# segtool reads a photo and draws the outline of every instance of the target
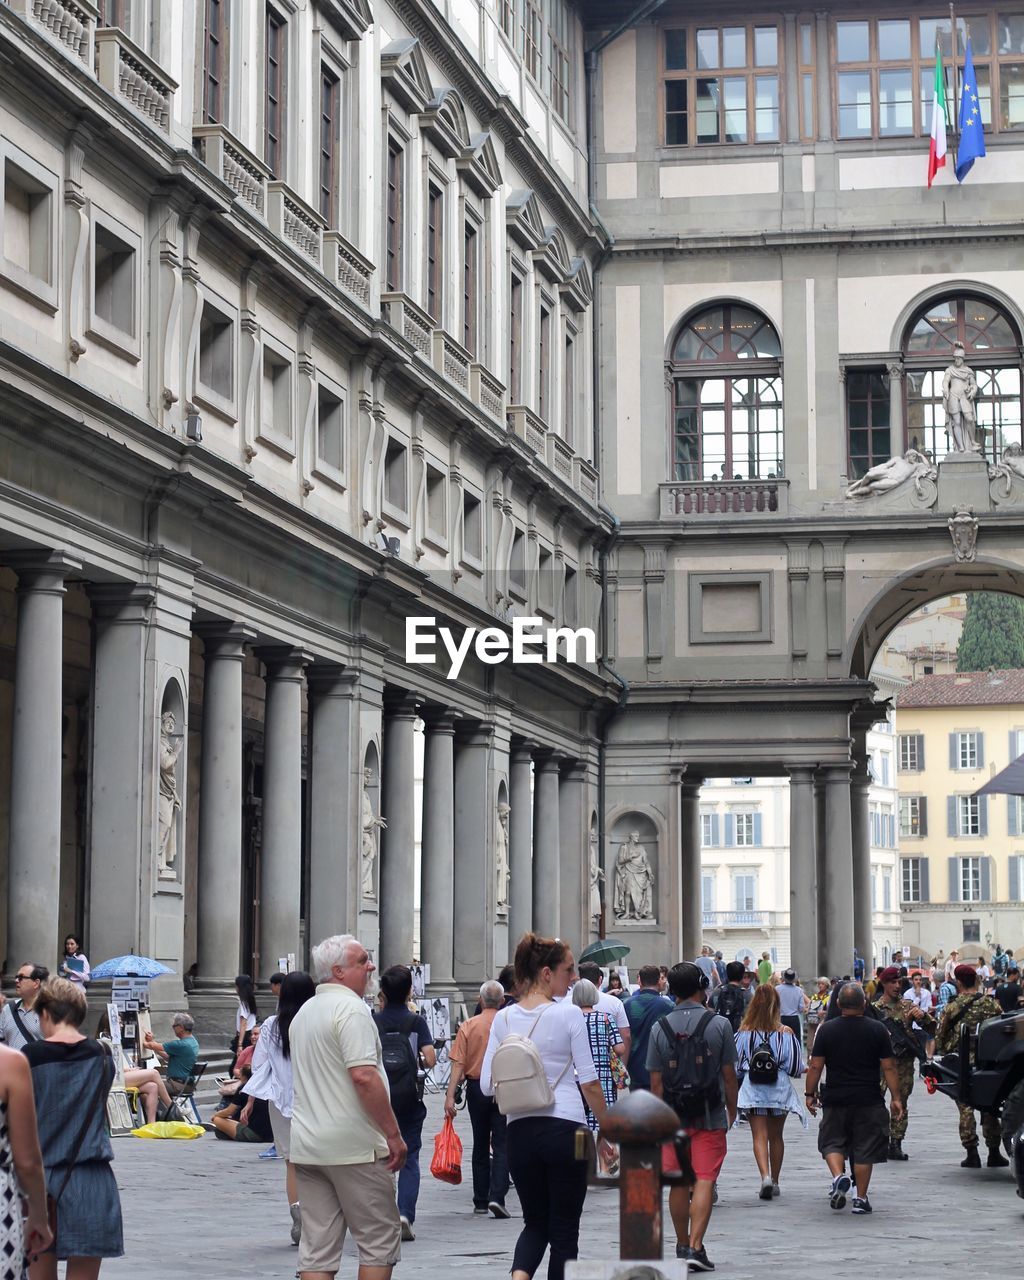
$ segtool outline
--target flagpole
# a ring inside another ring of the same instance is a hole
[[[959,113],[957,83],[958,31],[955,13],[954,4],[951,0],[949,7],[951,26],[952,73],[953,100],[952,129],[955,142],[959,145]]]

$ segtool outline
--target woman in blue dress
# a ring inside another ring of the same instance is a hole
[[[26,1045],[23,1051],[30,1065],[36,1104],[36,1116],[54,1230],[54,1245],[30,1265],[31,1280],[56,1280],[58,1260],[67,1260],[66,1280],[96,1280],[102,1259],[123,1255],[121,1206],[111,1163],[113,1155],[106,1125],[106,1101],[115,1072],[110,1053],[100,1042],[84,1037],[79,1030],[87,1011],[86,996],[80,987],[64,978],[52,978],[43,985],[35,1003],[43,1039]]]

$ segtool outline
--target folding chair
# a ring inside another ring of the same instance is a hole
[[[180,1093],[172,1096],[172,1102],[186,1122],[198,1124],[202,1122],[194,1096],[196,1088],[209,1064],[204,1061],[197,1061],[194,1066]]]

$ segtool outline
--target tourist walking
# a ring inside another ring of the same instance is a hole
[[[705,975],[709,981],[709,990],[713,991],[721,984],[722,980],[714,956],[713,949],[707,945],[703,945],[699,956],[695,958],[693,962]]]
[[[581,979],[572,986],[572,1003],[582,1010],[586,1021],[588,1038],[601,1089],[607,1106],[613,1106],[617,1099],[617,1086],[613,1075],[612,1053],[621,1056],[624,1047],[608,1015],[597,1008],[599,990],[588,979]],[[617,1158],[601,1159],[601,1171],[613,1173],[617,1171]],[[586,1116],[589,1128],[596,1133],[598,1129],[598,1120],[594,1112],[587,1105]]]
[[[265,1020],[254,1050],[251,1066],[252,1074],[244,1088],[249,1099],[242,1111],[240,1121],[248,1126],[253,1111],[252,1100],[261,1099],[267,1102],[275,1152],[285,1161],[285,1181],[291,1220],[291,1243],[298,1246],[301,1234],[301,1207],[295,1170],[290,1157],[290,1133],[294,1094],[290,1034],[292,1022],[301,1007],[316,994],[316,986],[308,973],[297,971],[281,976],[276,1013]]]
[[[48,1219],[45,1175],[37,1131],[31,1074],[27,1059],[19,1052],[0,1046],[0,1280],[23,1280],[26,1256],[32,1258],[50,1245],[53,1238]]]
[[[878,1019],[865,1017],[868,1001],[860,984],[846,982],[839,990],[837,1001],[839,1016],[818,1026],[805,1083],[805,1100],[811,1115],[817,1114],[819,1102],[824,1111],[818,1132],[818,1148],[832,1176],[828,1200],[834,1211],[843,1209],[852,1186],[857,1187],[851,1210],[858,1215],[871,1214],[872,1208],[868,1195],[873,1167],[888,1160],[890,1115],[897,1119],[902,1113],[899,1082],[889,1034]],[[888,1114],[878,1085],[880,1071],[890,1091],[891,1101]],[[818,1094],[823,1070],[826,1081]]]
[[[769,982],[774,972],[774,968],[769,951],[764,951],[760,960],[757,966],[757,980],[759,984]]]
[[[741,1079],[738,1096],[738,1109],[750,1126],[754,1155],[761,1181],[758,1195],[764,1201],[780,1195],[780,1175],[784,1157],[784,1126],[789,1113],[797,1114],[806,1128],[807,1118],[791,1081],[802,1074],[804,1066],[799,1033],[781,1023],[779,989],[765,983],[755,992],[736,1035],[737,1071]]]
[[[1016,1012],[1020,1006],[1022,999],[1022,989],[1020,983],[1020,971],[1015,964],[1006,971],[1006,980],[994,990],[994,997],[1005,1013]]]
[[[632,1055],[632,1033],[625,1002],[629,997],[629,993],[624,991],[618,997],[602,991],[602,970],[595,962],[584,962],[578,967],[577,980],[585,979],[590,981],[598,991],[597,1010],[607,1015],[616,1029],[618,1040],[622,1046],[620,1057],[622,1062],[626,1063]]]
[[[669,1195],[669,1208],[677,1238],[676,1257],[687,1260],[690,1270],[714,1271],[703,1242],[712,1209],[714,1188],[727,1152],[727,1130],[735,1122],[737,1107],[736,1046],[730,1022],[705,1007],[709,979],[697,965],[682,961],[669,971],[669,988],[676,1002],[675,1010],[659,1020],[650,1036],[647,1060],[652,1092],[672,1105],[690,1142],[690,1158],[697,1179],[693,1186],[673,1186]],[[664,1172],[679,1172],[679,1164],[671,1142],[662,1147],[662,1163]]]
[[[581,1010],[565,997],[576,965],[568,943],[528,933],[519,941],[515,953],[515,973],[520,995],[519,1002],[502,1010],[492,1023],[479,1079],[483,1094],[494,1097],[507,1116],[507,1145],[509,1166],[523,1210],[524,1225],[514,1249],[511,1280],[531,1280],[550,1246],[548,1280],[563,1280],[566,1262],[577,1258],[580,1220],[587,1189],[587,1162],[576,1157],[576,1130],[586,1124],[583,1098],[601,1125],[607,1111]],[[554,1097],[548,1105],[510,1109],[503,1064],[514,1045],[502,1050],[503,1042],[510,1036],[529,1038],[542,1059],[544,1080],[536,1080],[536,1096]],[[603,1142],[600,1149],[607,1155],[610,1146]]]
[[[902,1161],[909,1158],[902,1145],[906,1135],[908,1123],[909,1097],[913,1090],[917,1065],[924,1056],[924,1050],[917,1032],[918,1027],[927,1035],[934,1034],[937,1023],[931,1012],[922,1008],[918,999],[911,998],[912,988],[902,997],[900,992],[901,980],[899,967],[891,966],[881,972],[879,979],[882,995],[872,1003],[890,1037],[899,1085],[899,1099],[902,1105],[901,1115],[891,1117],[888,1159]],[[881,1085],[884,1094],[886,1083],[883,1078]]]
[[[44,966],[27,963],[20,966],[14,978],[15,996],[14,1000],[5,1000],[0,1008],[0,1041],[9,1048],[19,1050],[26,1044],[41,1038],[39,1019],[35,1004],[43,983],[49,976],[49,970]]]
[[[816,989],[809,997],[807,1010],[805,1015],[806,1045],[809,1053],[818,1026],[825,1020],[831,994],[831,982],[827,976],[820,976],[816,982]]]
[[[799,985],[796,972],[791,968],[787,968],[782,975],[782,980],[776,989],[778,993],[780,1014],[782,1025],[787,1026],[800,1041],[802,1034],[802,1018],[808,1006],[808,997]]]
[[[480,1074],[492,1024],[497,1013],[506,1001],[505,989],[500,980],[489,980],[480,987],[481,1012],[460,1025],[449,1054],[450,1072],[445,1101],[445,1115],[454,1120],[457,1113],[456,1101],[458,1088],[465,1081],[466,1103],[473,1135],[472,1170],[474,1213],[478,1215],[492,1214],[495,1218],[509,1218],[505,1202],[509,1186],[506,1121],[492,1097],[484,1095],[480,1087]]]
[[[734,1032],[738,1031],[745,1013],[751,1002],[754,992],[745,982],[746,970],[740,961],[731,961],[726,967],[726,981],[711,994],[710,1003],[717,1013],[728,1020]]]
[[[674,1009],[674,1003],[659,993],[662,978],[660,967],[653,965],[643,965],[638,972],[639,989],[622,1002],[627,1018],[631,1035],[630,1074],[630,1089],[649,1089],[650,1079],[646,1064],[647,1049],[651,1032],[658,1019]]]
[[[290,1143],[302,1220],[297,1271],[304,1280],[323,1280],[339,1270],[345,1235],[350,1228],[357,1243],[362,1280],[389,1280],[401,1253],[401,1231],[393,1176],[404,1163],[406,1148],[390,1102],[377,1029],[363,997],[374,966],[364,945],[348,934],[329,937],[313,948],[310,961],[318,984],[315,995],[299,1008],[289,1031],[294,1091]]]
[[[53,1245],[30,1265],[31,1280],[56,1280],[58,1261],[67,1261],[66,1280],[96,1280],[103,1259],[123,1255],[122,1216],[117,1184],[110,1166],[113,1156],[106,1120],[106,1100],[116,1072],[110,1052],[100,1041],[86,1038],[79,1029],[87,1014],[87,999],[81,987],[64,978],[51,978],[43,985],[35,1002],[43,1038],[22,1049],[31,1069],[39,1139],[45,1171]]]
[[[936,1045],[939,1052],[945,1054],[958,1052],[961,1028],[975,1026],[989,1018],[1000,1016],[1003,1011],[1001,1006],[993,997],[981,991],[977,973],[972,965],[957,965],[954,975],[958,993],[945,1007],[936,1032]],[[960,1141],[965,1150],[965,1157],[960,1166],[966,1168],[981,1168],[977,1129],[974,1111],[969,1105],[958,1102]],[[988,1151],[987,1167],[1006,1167],[1008,1162],[1001,1150],[1001,1135],[998,1115],[985,1111],[982,1115],[982,1132]]]

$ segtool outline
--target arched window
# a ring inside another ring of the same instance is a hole
[[[781,349],[778,335],[767,319],[755,310],[734,303],[708,308],[693,316],[682,326],[674,345],[670,367],[672,384],[673,478],[678,481],[746,480],[774,478],[783,474],[783,435]]]
[[[978,389],[975,405],[977,420],[976,438],[988,462],[998,461],[1008,443],[1021,444],[1021,392],[1022,382],[1020,336],[1012,319],[990,301],[973,295],[958,295],[929,303],[908,324],[904,340],[907,446],[925,450],[938,461],[953,447],[946,434],[942,392],[943,371],[953,360],[955,343],[963,343],[965,356],[976,377]]]

